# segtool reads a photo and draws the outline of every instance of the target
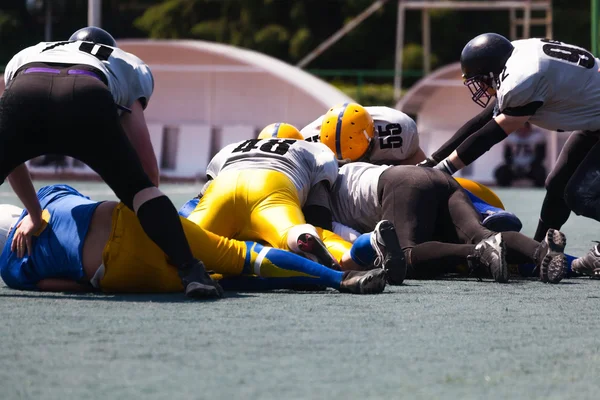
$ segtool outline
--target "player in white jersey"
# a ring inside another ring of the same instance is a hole
[[[381,106],[368,106],[363,108],[371,115],[374,123],[375,135],[371,147],[361,160],[377,164],[410,165],[414,165],[426,158],[425,154],[420,147],[419,138],[415,121],[403,112],[389,107]],[[318,142],[322,123],[325,116],[324,114],[301,130],[302,134],[306,141]]]
[[[75,32],[68,41],[41,43],[22,50],[9,61],[5,71],[6,88],[0,99],[0,183],[7,178],[30,215],[20,222],[12,244],[13,249],[23,252],[31,249],[33,233],[42,226],[42,212],[25,163],[29,159],[46,154],[58,154],[70,156],[84,162],[100,175],[125,205],[134,211],[146,233],[164,252],[177,267],[187,295],[191,297],[221,297],[222,289],[207,274],[203,264],[192,255],[174,204],[158,189],[159,171],[143,112],[152,94],[154,83],[150,69],[137,57],[118,48],[115,40],[108,32],[96,27],[86,27]]]
[[[209,181],[200,200],[188,216],[190,220],[207,230],[226,237],[247,240],[263,241],[274,247],[315,255],[319,262],[331,267],[349,269],[348,264],[360,264],[350,251],[353,245],[332,234],[329,189],[338,176],[338,164],[334,155],[327,146],[320,143],[311,143],[304,141],[297,130],[298,140],[289,135],[290,125],[286,124],[287,138],[251,139],[226,146],[212,159],[207,168],[207,177]],[[380,257],[386,257],[382,248],[387,246],[383,242],[381,247],[376,244],[372,246]],[[319,220],[320,230],[309,224],[310,220]],[[391,256],[381,261],[393,263],[397,262]],[[405,269],[403,261],[395,269]],[[271,129],[280,125],[274,124],[265,129]],[[392,247],[387,243],[388,253],[392,251]],[[397,253],[402,254],[396,245]],[[391,264],[383,267],[391,268]]]
[[[332,189],[332,213],[335,220],[360,232],[371,231],[380,220],[389,220],[394,225],[398,240],[404,250],[408,271],[408,277],[422,277],[444,272],[456,272],[456,266],[468,264],[473,270],[483,266],[498,282],[506,282],[508,278],[507,264],[535,263],[541,279],[546,282],[558,283],[567,274],[567,259],[563,253],[566,242],[564,235],[556,230],[549,230],[541,244],[517,232],[496,233],[481,225],[479,214],[458,182],[446,173],[433,169],[414,166],[380,166],[362,162],[344,164],[339,171],[339,176]]]
[[[600,187],[597,183],[597,175],[600,168],[600,61],[586,50],[579,47],[552,40],[542,39],[525,39],[511,42],[503,36],[491,32],[477,36],[466,44],[461,55],[461,65],[465,84],[471,90],[473,101],[485,108],[493,96],[497,97],[493,109],[486,110],[463,126],[456,134],[433,155],[428,165],[439,163],[435,167],[452,173],[469,164],[528,121],[548,130],[574,131],[563,148],[555,166],[546,180],[546,193],[534,239],[540,240],[549,228],[559,229],[567,220],[571,211],[600,221]],[[600,248],[595,247],[585,257],[574,261],[572,266],[574,271],[589,272],[594,268],[600,267]]]
[[[304,128],[301,132],[307,141],[319,141],[322,134],[331,138],[327,143],[332,150],[338,154],[338,160],[363,161],[377,164],[396,165],[414,165],[427,159],[419,144],[419,138],[415,121],[403,112],[387,107],[378,106],[372,107],[363,107],[354,103],[347,103],[340,106],[333,107],[325,114]],[[505,211],[501,201],[489,188],[470,180],[458,178],[459,182],[467,192],[482,217],[482,223],[490,229],[499,231],[512,230],[520,231],[522,225],[519,219],[512,213]],[[373,138],[366,142],[360,134],[354,136],[353,132],[373,129]],[[368,123],[365,114],[370,115],[373,121],[373,128]],[[352,155],[348,152],[352,149]]]
[[[518,130],[513,134],[509,135],[505,142],[504,153],[504,163],[496,168],[494,175],[499,186],[510,186],[514,180],[521,179],[526,179],[531,181],[535,187],[543,187],[545,182],[546,175],[546,169],[543,164],[546,154],[546,138],[543,132],[539,128],[535,128],[527,121],[524,126]]]

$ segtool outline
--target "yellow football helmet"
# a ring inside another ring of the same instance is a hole
[[[284,123],[273,123],[264,128],[258,135],[258,139],[279,138],[295,139],[300,140],[304,140],[304,138],[300,132],[297,128],[290,124]]]
[[[371,143],[374,137],[374,122],[371,116],[364,107],[356,103],[343,103],[345,104],[335,106],[328,111],[323,118],[320,133],[320,141],[326,145],[335,153],[338,160],[345,160],[356,161],[367,154],[370,149]]]

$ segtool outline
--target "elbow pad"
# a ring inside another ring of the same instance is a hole
[[[496,144],[505,139],[507,135],[494,119],[492,119],[478,131],[467,139],[456,149],[458,157],[466,165],[470,164],[486,152]]]

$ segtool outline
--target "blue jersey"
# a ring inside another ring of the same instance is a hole
[[[40,189],[37,194],[47,222],[43,229],[38,235],[33,237],[33,248],[31,256],[26,254],[23,258],[18,258],[16,252],[12,252],[10,248],[14,234],[14,228],[8,237],[0,257],[0,275],[6,284],[12,288],[28,290],[37,289],[36,285],[41,279],[56,278],[78,280],[84,277],[82,261],[82,250],[85,238],[94,212],[100,202],[91,200],[68,185],[50,185]],[[19,221],[27,215],[26,209],[18,220]]]

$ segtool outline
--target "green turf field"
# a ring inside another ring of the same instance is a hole
[[[407,281],[404,286],[387,288],[384,294],[369,296],[341,294],[334,291],[302,293],[282,291],[270,293],[229,293],[219,301],[189,302],[181,295],[112,296],[50,294],[10,290],[0,283],[0,399],[321,399],[600,399],[600,317],[600,282],[582,278],[566,280],[556,286],[523,279],[506,285],[468,280]],[[539,189],[496,190],[507,207],[522,218],[525,234],[533,235],[544,192]],[[600,236],[600,223],[573,216],[564,228],[568,240],[567,253],[582,256]],[[179,207],[197,191],[198,187],[166,185],[162,188]],[[104,184],[71,184],[94,199],[115,199]],[[0,203],[16,202],[7,184],[0,187]],[[48,182],[35,182],[38,188]]]

